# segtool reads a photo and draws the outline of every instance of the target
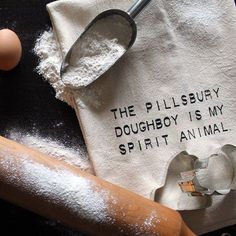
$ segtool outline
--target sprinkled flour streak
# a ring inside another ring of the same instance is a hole
[[[108,215],[107,211],[108,207],[107,204],[109,193],[104,190],[96,190],[96,186],[90,181],[65,170],[59,169],[51,169],[39,163],[34,163],[27,158],[27,155],[19,155],[19,160],[21,161],[16,162],[14,157],[10,156],[7,152],[1,151],[0,154],[1,158],[0,160],[1,168],[5,173],[9,173],[7,178],[9,183],[19,187],[24,191],[40,197],[41,198],[50,200],[50,204],[64,206],[66,210],[67,210],[81,218],[86,220],[98,222],[103,222],[107,220]]]
[[[156,210],[154,210],[144,219],[143,223],[130,224],[129,226],[128,226],[132,233],[132,235],[139,236],[159,236],[159,233],[155,232],[156,233],[153,233],[153,229],[156,228],[158,228],[158,225],[163,221],[167,221],[167,218],[163,216],[160,216]],[[124,230],[120,229],[121,232]]]
[[[64,161],[69,164],[74,165],[78,167],[82,170],[88,172],[93,173],[93,169],[91,164],[87,155],[86,148],[81,145],[82,146],[71,147],[67,147],[58,140],[55,140],[51,138],[43,138],[36,134],[31,134],[19,131],[20,130],[8,130],[7,137],[12,140],[16,141],[30,148],[32,148],[48,155],[58,160],[60,160]]]
[[[156,211],[155,213],[154,211],[150,214],[149,218],[147,218],[144,222],[144,226],[148,228],[148,227],[152,227],[153,225],[160,222],[160,219],[157,219]]]

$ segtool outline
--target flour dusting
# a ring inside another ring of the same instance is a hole
[[[85,220],[99,222],[104,222],[107,217],[107,202],[110,194],[104,190],[96,190],[96,188],[91,181],[65,170],[57,168],[52,169],[40,163],[32,162],[26,154],[19,154],[18,161],[8,153],[1,149],[0,153],[1,157],[0,162],[1,169],[6,173],[9,173],[7,179],[8,183],[17,187],[42,199],[46,199],[51,202],[49,203],[56,207],[61,206],[74,215]]]
[[[87,155],[86,148],[82,145],[78,147],[68,147],[63,144],[58,140],[54,140],[51,138],[45,138],[41,137],[37,134],[31,134],[18,131],[14,130],[10,130],[7,135],[8,138],[18,142],[30,148],[33,148],[54,158],[60,160],[67,162],[69,164],[74,165],[78,167],[82,170],[93,174],[93,170],[91,164]]]
[[[80,37],[72,51],[68,62],[65,66],[66,70],[62,79],[65,84],[70,87],[76,88],[86,86],[93,82],[107,71],[125,52],[131,40],[132,34],[132,29],[129,23],[123,16],[117,15],[111,15],[97,21]]]

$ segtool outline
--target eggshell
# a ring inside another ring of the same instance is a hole
[[[16,67],[19,62],[21,58],[22,52],[22,48],[20,40],[16,33],[11,30],[7,29],[4,29],[0,30],[0,70],[7,71],[8,71]]]

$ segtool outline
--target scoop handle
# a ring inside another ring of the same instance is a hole
[[[134,19],[147,5],[152,1],[150,0],[137,0],[131,7],[128,11],[127,11],[130,16]]]

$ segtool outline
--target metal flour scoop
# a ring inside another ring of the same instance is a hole
[[[114,65],[126,52],[134,44],[137,34],[137,28],[134,19],[152,0],[137,0],[127,12],[117,9],[113,9],[105,11],[98,15],[86,28],[70,49],[64,59],[61,68],[60,75],[64,84],[73,89],[78,89],[87,86],[100,77]]]

